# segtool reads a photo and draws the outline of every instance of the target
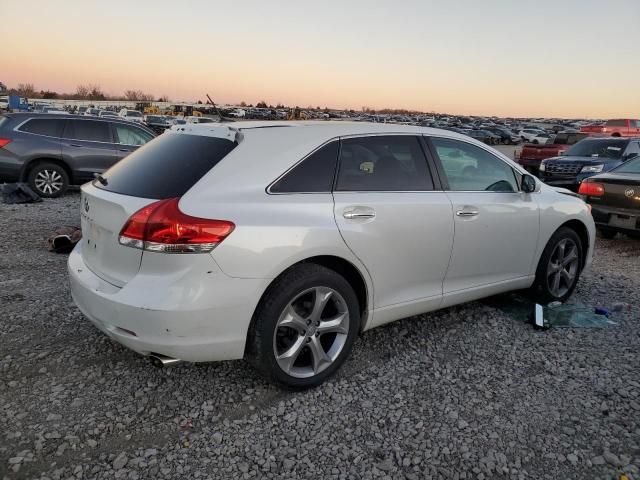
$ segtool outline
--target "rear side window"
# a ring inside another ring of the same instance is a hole
[[[196,135],[165,133],[129,155],[105,172],[102,176],[106,180],[106,185],[96,180],[93,186],[116,193],[151,199],[164,199],[182,196],[201,178],[238,145],[230,140]]]
[[[323,146],[314,152],[287,173],[270,188],[270,192],[275,193],[300,193],[331,192],[335,171],[338,153],[338,142],[335,141]]]
[[[109,125],[109,123],[103,121],[85,120],[68,120],[65,132],[65,138],[70,139],[86,141],[91,141],[107,143],[112,143]]]
[[[61,138],[65,120],[53,119],[32,119],[23,124],[19,129],[20,131],[30,133]]]
[[[115,134],[115,142],[120,144],[138,146],[143,145],[152,139],[153,136],[139,128],[122,124],[112,123]]]
[[[427,160],[421,147],[419,139],[415,136],[403,135],[392,135],[388,136],[372,136],[346,139],[342,141],[339,172],[336,187],[336,191],[418,191],[433,190],[433,182],[427,166]]]
[[[610,120],[605,123],[606,126],[619,127],[624,127],[628,126],[626,120],[622,119],[613,119],[615,120]]]

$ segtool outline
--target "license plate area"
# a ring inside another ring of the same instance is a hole
[[[636,229],[636,217],[632,216],[623,215],[611,214],[609,221],[609,225],[620,228],[631,229]]]

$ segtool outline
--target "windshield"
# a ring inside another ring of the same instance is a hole
[[[596,157],[620,159],[627,144],[627,141],[618,139],[608,139],[606,140],[584,140],[577,143],[566,152],[566,156],[575,156]]]
[[[613,170],[617,173],[627,173],[640,174],[640,156],[623,164]]]

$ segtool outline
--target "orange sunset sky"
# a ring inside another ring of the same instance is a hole
[[[258,102],[343,108],[403,108],[473,115],[585,117],[589,118],[640,117],[640,0],[537,0],[377,1],[293,1],[283,0],[261,1],[74,1],[0,0],[2,60],[0,64],[0,80],[12,88],[27,81],[39,89],[72,92],[79,83],[98,83],[107,94],[120,94],[127,89],[139,89],[177,101],[204,101],[207,92],[219,103]]]

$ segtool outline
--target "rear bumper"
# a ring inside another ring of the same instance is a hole
[[[250,320],[267,280],[231,278],[223,274],[209,255],[194,255],[186,261],[191,263],[188,268],[178,269],[158,268],[158,261],[176,262],[178,256],[145,253],[139,273],[121,289],[103,280],[87,268],[81,256],[82,241],[69,256],[68,269],[73,300],[81,311],[95,326],[114,340],[143,355],[155,353],[192,362],[212,361],[238,359],[243,357]]]
[[[592,204],[592,216],[597,227],[604,227],[623,232],[627,232],[636,233],[640,232],[640,210],[634,210],[622,208],[599,206]],[[629,225],[620,225],[620,218],[628,219]],[[612,217],[618,217],[617,219],[613,219]]]

